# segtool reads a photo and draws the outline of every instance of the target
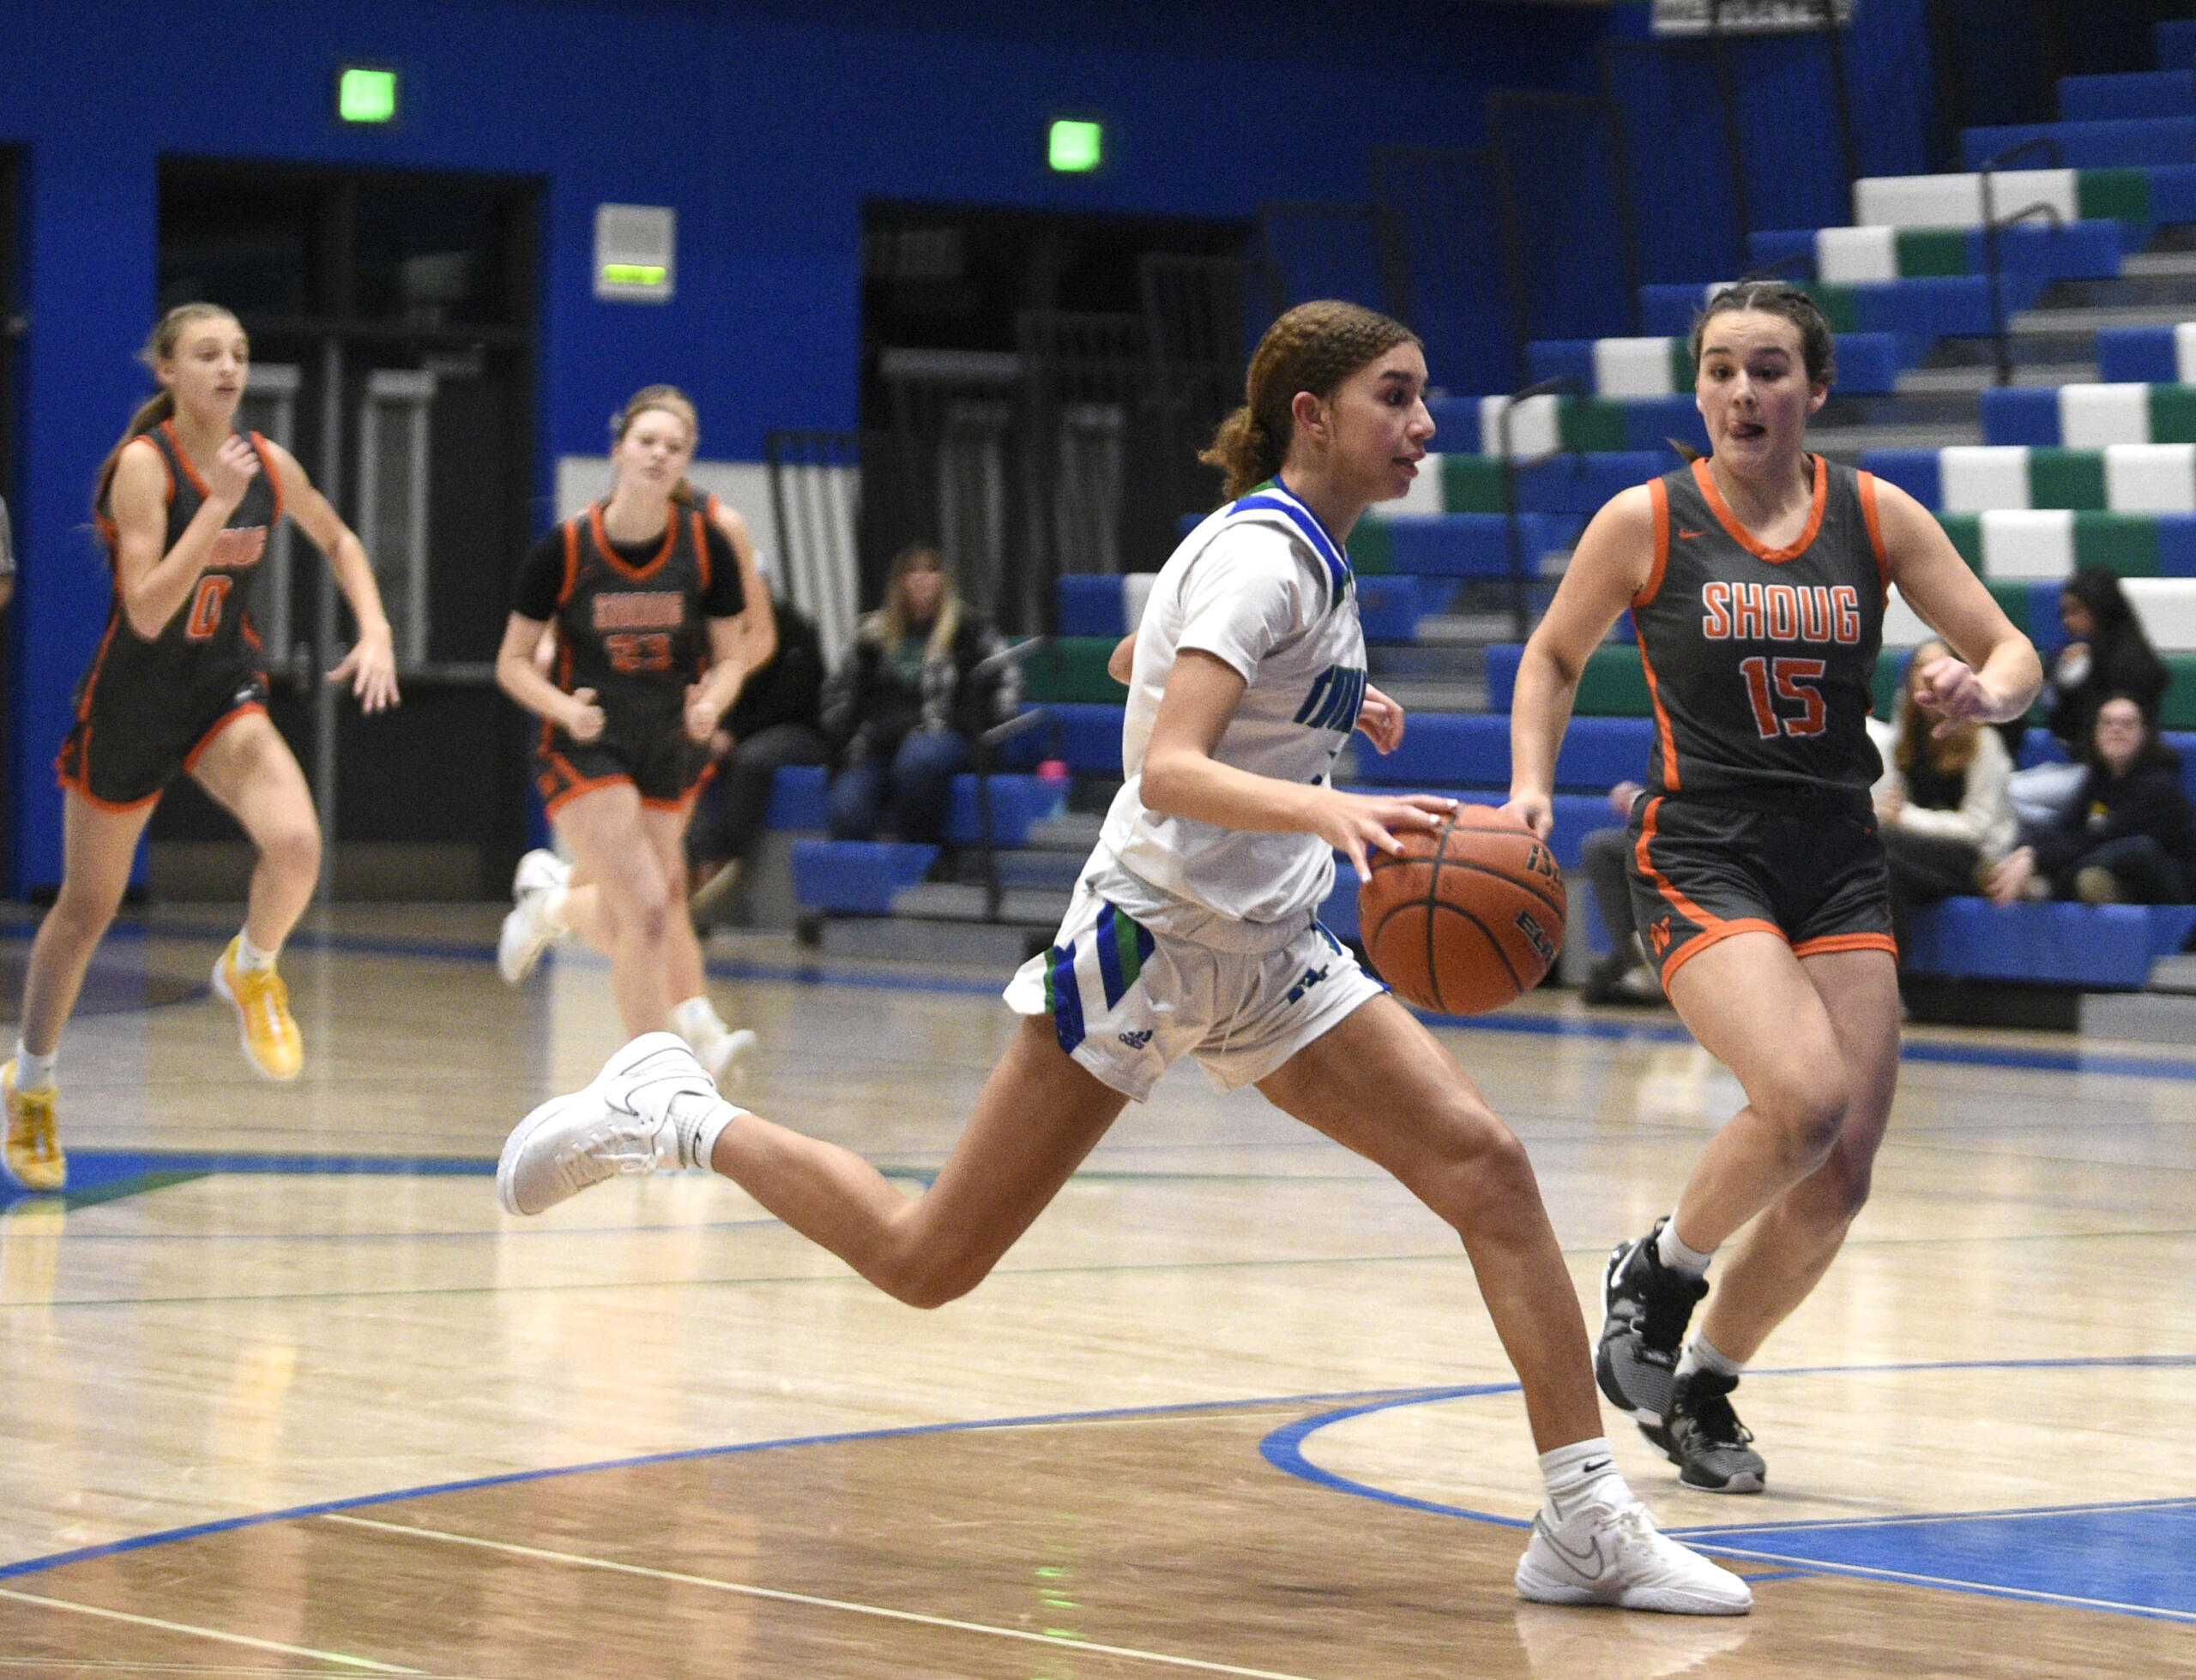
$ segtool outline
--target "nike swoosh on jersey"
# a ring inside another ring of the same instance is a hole
[[[1698,539],[1706,534],[1704,530],[1693,530],[1680,529],[1676,534],[1680,540]]]

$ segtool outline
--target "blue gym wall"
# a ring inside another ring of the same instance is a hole
[[[133,358],[154,315],[157,163],[166,154],[536,175],[546,184],[537,486],[546,519],[555,456],[600,451],[605,416],[637,383],[670,379],[697,394],[711,457],[756,460],[771,427],[851,425],[858,404],[860,208],[866,197],[1250,220],[1262,199],[1363,198],[1373,145],[1479,145],[1485,91],[1501,85],[1587,90],[1597,84],[1596,44],[1611,29],[1637,28],[1641,10],[1452,3],[1408,10],[1342,1],[1093,3],[1081,12],[992,0],[809,0],[809,3],[580,3],[578,0],[324,0],[311,6],[240,0],[205,10],[124,0],[70,6],[0,0],[0,143],[24,149],[23,280],[27,314],[15,503],[22,579],[8,626],[17,647],[11,884],[16,893],[59,877],[61,808],[49,766],[106,614],[107,579],[89,537],[86,503],[95,467],[149,384]],[[589,291],[594,207],[601,201],[669,204],[679,213],[678,298],[665,307],[597,304]],[[401,70],[401,120],[387,129],[345,129],[332,118],[330,86],[338,65],[363,60]],[[1094,178],[1051,177],[1040,154],[1043,125],[1061,112],[1103,117],[1111,160]],[[1490,282],[1473,302],[1494,346],[1506,320]],[[1917,15],[1922,0],[1865,0],[1864,13]],[[1621,322],[1580,321],[1574,331],[1622,330]]]

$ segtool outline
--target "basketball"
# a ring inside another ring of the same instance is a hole
[[[1463,805],[1437,829],[1403,832],[1402,853],[1374,852],[1359,897],[1361,939],[1373,969],[1400,996],[1422,1008],[1451,1015],[1478,1015],[1499,1009],[1539,983],[1555,960],[1566,933],[1566,894],[1560,870],[1546,846],[1529,831],[1488,806]]]

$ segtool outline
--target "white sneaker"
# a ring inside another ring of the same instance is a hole
[[[759,1042],[757,1033],[748,1029],[733,1029],[706,1037],[703,1042],[692,1046],[697,1058],[721,1090],[727,1089],[738,1075],[738,1064]]]
[[[544,912],[548,892],[569,885],[571,867],[546,850],[534,849],[522,855],[513,879],[514,909],[505,916],[499,935],[498,954],[498,971],[507,984],[517,986],[532,972],[545,951],[564,931],[549,926]]]
[[[569,886],[573,866],[547,849],[534,848],[523,854],[515,871],[511,894],[515,902],[530,893]]]
[[[1744,1615],[1753,1608],[1752,1591],[1741,1578],[1659,1532],[1644,1506],[1636,1502],[1620,1508],[1593,1502],[1584,1506],[1566,1521],[1555,1522],[1546,1505],[1535,1517],[1530,1540],[1515,1575],[1520,1596],[1543,1604],[1594,1605],[1687,1615]]]
[[[594,1081],[577,1093],[551,1099],[534,1109],[511,1133],[502,1151],[498,1174],[498,1193],[504,1209],[514,1214],[537,1214],[585,1189],[621,1173],[644,1174],[693,1165],[691,1142],[669,1110],[672,1097],[691,1093],[713,1105],[719,1100],[715,1087],[682,1039],[665,1031],[636,1038],[611,1057]]]

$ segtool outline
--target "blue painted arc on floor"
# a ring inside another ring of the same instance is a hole
[[[2139,1502],[1763,1525],[1727,1524],[1671,1529],[1689,1542],[1722,1557],[1786,1566],[1755,1581],[1813,1573],[1842,1573],[1917,1586],[2180,1621],[2196,1621],[2196,1495]],[[1304,1447],[1319,1431],[1356,1418],[1388,1410],[1517,1391],[1512,1382],[1386,1398],[1300,1419],[1267,1436],[1260,1450],[1276,1468],[1336,1491],[1438,1514],[1522,1526],[1512,1519],[1431,1501],[1342,1477],[1312,1462]],[[1982,1362],[1982,1365],[2115,1368],[2169,1365],[2196,1368],[2196,1356],[2153,1356],[2127,1358]],[[1777,1376],[1833,1375],[1854,1367],[1750,1372],[1750,1380]],[[1897,1366],[1897,1370],[1935,1370],[1982,1367],[1948,1363]]]

